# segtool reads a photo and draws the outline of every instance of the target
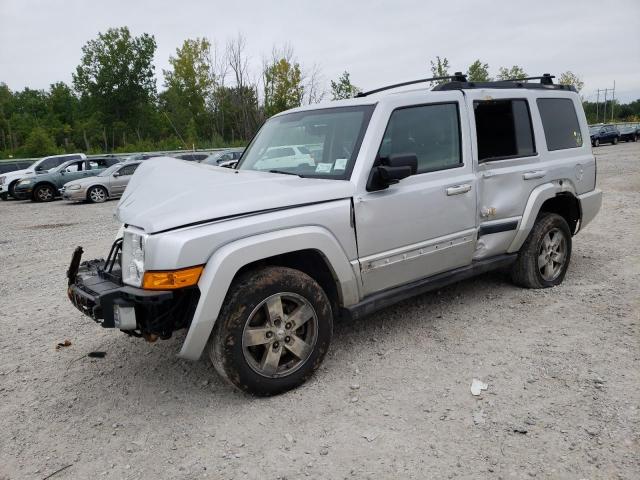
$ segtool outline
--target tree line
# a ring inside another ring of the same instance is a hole
[[[76,151],[95,153],[208,148],[246,144],[265,120],[276,113],[301,105],[354,97],[361,90],[353,84],[347,70],[327,85],[318,64],[310,66],[300,64],[291,45],[273,49],[258,68],[250,63],[245,38],[240,34],[228,40],[223,49],[206,38],[186,39],[169,59],[169,69],[163,71],[164,83],[158,92],[154,62],[157,46],[154,36],[146,33],[134,37],[126,26],[100,33],[84,45],[79,63],[72,75],[72,83],[56,82],[46,90],[26,88],[12,92],[6,84],[0,82],[0,158],[37,156]],[[466,71],[470,81],[492,81],[488,65],[477,59]],[[433,76],[449,76],[450,65],[447,58],[437,57],[429,63]],[[495,79],[522,78],[528,76],[518,65],[499,69]],[[627,105],[617,105],[617,118],[640,116],[639,106],[637,101]],[[579,76],[566,71],[559,80],[580,90],[583,84]]]

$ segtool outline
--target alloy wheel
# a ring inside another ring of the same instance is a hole
[[[567,243],[563,233],[560,229],[555,228],[546,233],[541,242],[538,257],[538,268],[543,279],[550,282],[556,279],[562,273],[567,256]]]
[[[257,373],[268,378],[277,378],[287,376],[299,369],[310,357],[314,349],[318,334],[318,317],[312,305],[303,297],[297,294],[285,292],[272,295],[256,306],[250,315],[245,325],[242,338],[243,355],[251,369]]]
[[[54,196],[52,189],[48,186],[43,186],[37,189],[36,195],[39,201],[46,202],[52,200]]]
[[[106,192],[101,188],[94,188],[90,191],[89,195],[92,202],[97,203],[101,203],[105,201],[106,199]]]

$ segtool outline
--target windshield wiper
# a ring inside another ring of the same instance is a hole
[[[290,175],[295,175],[301,177],[299,178],[303,178],[305,177],[301,174],[293,172],[279,170],[275,170],[269,170],[269,173],[276,173]]]

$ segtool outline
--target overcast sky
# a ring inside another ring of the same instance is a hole
[[[241,32],[246,38],[253,74],[257,79],[263,56],[269,55],[274,45],[290,44],[303,67],[320,66],[327,84],[345,70],[350,72],[353,83],[364,89],[429,76],[429,60],[438,55],[448,57],[453,70],[465,70],[477,57],[489,65],[494,76],[500,66],[521,65],[529,75],[572,70],[585,80],[584,97],[595,100],[595,89],[612,88],[615,79],[617,98],[624,102],[640,98],[640,0],[568,0],[444,1],[408,0],[383,1],[367,0],[262,0],[193,1],[189,0],[0,0],[0,80],[14,90],[26,87],[45,88],[54,81],[71,82],[71,73],[78,64],[84,43],[110,27],[127,26],[137,35],[146,32],[154,35],[158,45],[155,60],[159,88],[162,84],[162,69],[168,67],[168,58],[185,39],[204,35],[223,47],[227,40]]]

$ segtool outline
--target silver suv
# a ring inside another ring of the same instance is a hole
[[[80,263],[82,248],[75,250],[69,270],[69,298],[79,309],[104,327],[113,327],[150,341],[170,337],[175,330],[188,329],[178,356],[196,361],[205,351],[220,374],[238,388],[259,395],[273,395],[300,385],[318,368],[330,346],[335,317],[357,318],[409,297],[499,267],[510,266],[514,283],[527,288],[546,288],[562,283],[571,257],[572,238],[594,218],[601,206],[601,192],[596,189],[596,163],[591,150],[589,131],[579,97],[572,88],[553,84],[549,75],[525,82],[470,83],[460,74],[431,90],[387,91],[390,87],[363,94],[359,98],[288,110],[268,120],[246,150],[235,170],[163,158],[139,166],[115,212],[125,226],[106,259]],[[278,158],[272,150],[301,145],[312,154],[295,163],[290,155]]]

